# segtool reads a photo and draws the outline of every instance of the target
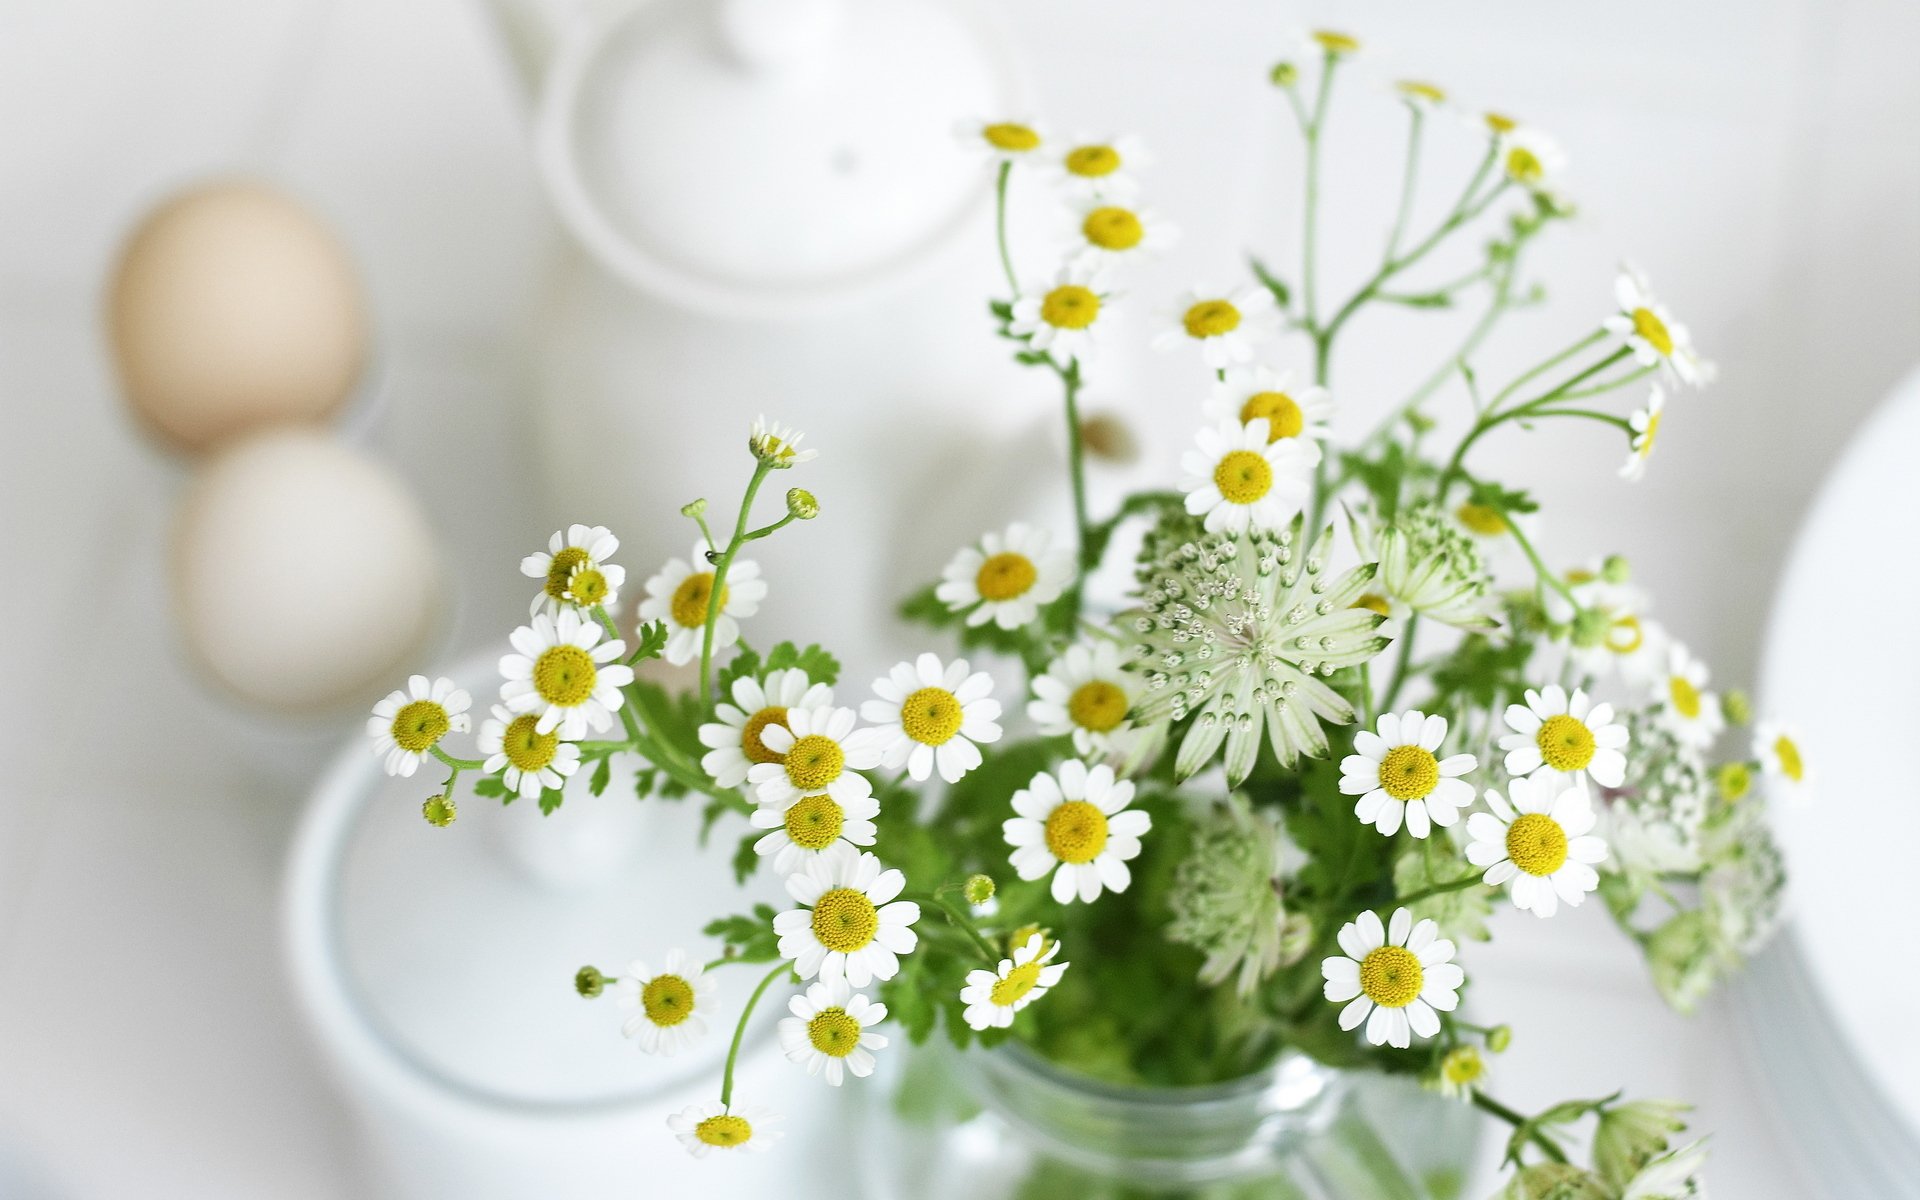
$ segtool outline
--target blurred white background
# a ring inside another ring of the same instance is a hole
[[[665,507],[706,487],[691,464],[736,451],[745,419],[763,408],[800,423],[825,448],[814,489],[847,519],[762,556],[776,580],[834,552],[860,556],[863,585],[899,591],[937,566],[951,541],[1057,490],[977,471],[977,448],[1009,433],[1052,431],[1051,396],[1008,366],[978,312],[993,278],[988,236],[904,297],[808,327],[804,359],[754,357],[762,329],[712,326],[626,295],[579,260],[549,215],[530,161],[521,87],[483,9],[469,0],[67,0],[60,4],[0,3],[0,392],[6,418],[0,508],[6,638],[0,649],[0,1014],[0,1135],[71,1197],[337,1197],[363,1194],[345,1112],[306,1044],[281,980],[274,913],[281,858],[313,770],[359,719],[293,726],[244,714],[208,692],[181,658],[167,615],[164,538],[185,471],[142,438],[127,419],[102,347],[101,285],[126,227],[168,190],[209,173],[258,172],[299,193],[342,232],[363,271],[375,314],[377,396],[354,425],[426,498],[453,565],[451,651],[492,642],[525,611],[510,560],[561,520],[629,522],[630,572],[686,541]],[[1533,266],[1554,302],[1514,319],[1483,361],[1496,377],[1571,339],[1609,304],[1612,263],[1632,256],[1722,367],[1719,386],[1671,405],[1654,469],[1637,487],[1616,480],[1617,447],[1577,428],[1487,450],[1490,471],[1534,487],[1563,557],[1625,552],[1659,597],[1659,615],[1732,681],[1748,679],[1780,559],[1811,493],[1850,432],[1920,354],[1920,7],[1904,0],[1633,0],[1597,7],[1500,0],[1285,5],[1251,0],[998,0],[1041,114],[1065,130],[1139,131],[1157,153],[1148,189],[1189,236],[1177,253],[1135,277],[1141,324],[1189,277],[1225,279],[1248,249],[1291,263],[1298,221],[1292,133],[1264,72],[1294,32],[1319,21],[1352,29],[1380,51],[1379,77],[1424,76],[1550,129],[1571,152],[1581,220],[1547,239]],[[1584,910],[1552,939],[1517,935],[1480,954],[1479,981],[1528,1016],[1501,1087],[1520,1106],[1617,1088],[1698,1099],[1718,1192],[1761,1200],[1801,1197],[1789,1132],[1776,1128],[1714,1005],[1690,1023],[1666,1013],[1600,912]],[[1359,84],[1336,116],[1329,211],[1331,291],[1369,265],[1386,224],[1399,153],[1398,112]],[[629,419],[664,444],[641,483],[597,492],[614,512],[579,512],[587,493],[551,480],[540,446],[598,402],[554,393],[609,394],[630,373]],[[1362,430],[1452,343],[1444,317],[1365,319],[1339,365],[1340,431]],[[1176,439],[1153,453],[1169,466],[1190,425],[1191,368],[1127,347],[1102,363],[1093,397]],[[853,510],[903,484],[944,477],[951,491],[908,519]],[[782,597],[776,586],[769,630],[812,634],[832,598]],[[631,335],[623,352],[592,358],[584,343],[614,330]],[[942,343],[937,374],[916,354],[934,328]]]

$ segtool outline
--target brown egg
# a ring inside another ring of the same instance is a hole
[[[176,448],[197,453],[247,430],[277,424],[318,422],[337,414],[361,376],[367,350],[365,305],[353,265],[334,233],[294,200],[261,183],[235,180],[206,183],[177,194],[156,208],[129,235],[110,283],[107,304],[108,339],[126,397],[143,422]]]

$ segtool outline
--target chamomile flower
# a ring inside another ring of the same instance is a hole
[[[547,551],[526,556],[520,565],[522,575],[543,581],[542,590],[532,601],[530,616],[544,612],[555,617],[565,608],[579,602],[569,595],[569,586],[576,571],[583,567],[597,568],[607,578],[609,571],[618,572],[620,581],[624,582],[624,570],[607,567],[608,560],[618,549],[619,541],[606,527],[575,524],[550,536]],[[617,590],[619,583],[615,581],[608,590]]]
[[[524,799],[537,799],[544,790],[561,788],[578,769],[580,762],[579,748],[574,742],[565,740],[556,731],[540,732],[539,717],[532,713],[516,714],[499,705],[493,705],[491,719],[483,722],[477,739],[479,751],[485,756],[483,770],[489,774],[499,774],[508,789]]]
[[[713,1006],[718,981],[681,950],[670,950],[658,972],[639,959],[630,964],[629,974],[618,981],[614,992],[620,1007],[634,1012],[622,1025],[622,1035],[634,1039],[641,1052],[669,1057],[707,1033],[706,1016]]]
[[[1506,752],[1504,767],[1513,776],[1533,776],[1545,783],[1572,783],[1588,777],[1603,787],[1619,787],[1623,781],[1626,762],[1623,751],[1629,739],[1626,726],[1614,722],[1611,704],[1593,704],[1584,691],[1576,690],[1570,696],[1557,684],[1538,691],[1527,689],[1524,704],[1509,705],[1504,720],[1512,733],[1500,737],[1499,747]],[[1555,782],[1553,776],[1567,777]]]
[[[898,663],[872,686],[877,698],[864,702],[860,715],[875,727],[870,732],[881,753],[881,765],[890,770],[904,766],[912,780],[925,780],[936,770],[945,782],[956,782],[983,761],[977,745],[999,741],[1001,704],[990,696],[994,681],[986,672],[971,672],[964,658],[943,666],[936,655],[924,652],[912,663]]]
[[[1537,128],[1518,126],[1497,134],[1499,160],[1501,168],[1510,180],[1532,191],[1547,189],[1567,164],[1567,156],[1554,140]]]
[[[1513,904],[1542,918],[1553,917],[1561,902],[1577,907],[1599,884],[1594,865],[1607,859],[1607,842],[1590,834],[1597,820],[1585,791],[1575,784],[1550,778],[1542,779],[1516,778],[1508,782],[1506,798],[1493,788],[1484,794],[1490,812],[1470,814],[1466,827],[1471,839],[1465,854],[1472,865],[1486,868],[1483,880],[1489,886],[1509,885]]]
[[[1179,240],[1179,230],[1152,209],[1140,207],[1112,196],[1096,196],[1080,201],[1073,215],[1075,246],[1073,256],[1076,263],[1096,269],[1124,262],[1133,262],[1168,248]]]
[[[745,782],[753,764],[777,763],[781,757],[762,742],[761,735],[770,726],[786,726],[789,709],[826,707],[832,704],[832,688],[824,683],[813,683],[800,668],[781,668],[768,672],[763,682],[749,675],[736,679],[730,688],[731,703],[723,701],[714,708],[717,721],[700,725],[696,736],[710,750],[701,758],[701,766],[722,788],[736,788]]]
[[[856,716],[850,708],[824,706],[815,708],[788,708],[784,724],[765,723],[760,730],[761,745],[778,757],[773,761],[753,763],[746,774],[760,804],[784,808],[806,797],[825,794],[844,807],[872,795],[871,783],[858,772],[880,765],[880,746],[869,730],[855,733]]]
[[[1181,458],[1186,512],[1203,518],[1207,532],[1278,531],[1303,507],[1311,487],[1312,472],[1321,455],[1316,442],[1300,438],[1271,439],[1268,420],[1262,416],[1242,425],[1227,420],[1198,430],[1195,446]]]
[[[1810,782],[1799,736],[1794,730],[1778,722],[1766,721],[1756,726],[1752,744],[1752,752],[1767,776],[1784,784],[1791,791],[1805,787]]]
[[[705,541],[696,541],[687,559],[673,558],[644,584],[647,598],[640,603],[638,614],[642,621],[664,621],[670,631],[663,655],[669,663],[682,666],[700,655],[715,573],[707,564]],[[721,592],[715,626],[713,647],[716,652],[734,644],[739,636],[738,619],[753,616],[768,590],[756,562],[735,558]]]
[[[1317,29],[1310,32],[1307,36],[1310,42],[1329,57],[1346,57],[1359,52],[1362,46],[1360,40],[1353,36],[1344,32],[1327,29]]]
[[[1653,451],[1660,428],[1665,401],[1664,390],[1655,384],[1650,390],[1645,406],[1633,412],[1629,418],[1630,433],[1630,453],[1620,472],[1621,477],[1631,480],[1637,480],[1643,477],[1647,461]]]
[[[921,916],[918,903],[896,900],[906,883],[898,869],[883,869],[876,856],[839,844],[812,859],[786,881],[787,891],[802,907],[777,914],[774,923],[780,956],[793,961],[802,980],[817,977],[829,983],[844,979],[857,988],[894,977],[899,968],[899,955],[912,952],[918,937],[911,927]]]
[[[1401,79],[1392,83],[1394,93],[1410,106],[1424,112],[1443,106],[1449,101],[1446,91],[1434,83],[1413,79]]]
[[[1126,809],[1135,795],[1132,782],[1116,779],[1112,768],[1102,763],[1090,769],[1078,759],[1062,763],[1056,775],[1040,771],[1025,788],[1014,792],[1011,802],[1017,816],[1002,823],[1005,840],[1014,848],[1009,860],[1022,880],[1035,880],[1053,871],[1051,894],[1057,903],[1093,902],[1104,889],[1123,892],[1132,879],[1126,862],[1140,854],[1140,839],[1151,827],[1151,817],[1143,811]]]
[[[1341,1029],[1350,1030],[1365,1022],[1368,1043],[1407,1049],[1413,1036],[1434,1037],[1441,1027],[1437,1013],[1455,1010],[1465,973],[1452,960],[1457,949],[1451,940],[1439,938],[1437,924],[1429,919],[1415,923],[1410,909],[1399,908],[1385,927],[1371,910],[1343,926],[1337,937],[1343,955],[1323,959],[1324,996],[1328,1001],[1345,1004],[1338,1018]]]
[[[749,819],[755,828],[772,830],[754,844],[757,855],[774,855],[774,871],[784,875],[800,871],[808,860],[842,843],[871,847],[877,835],[873,818],[879,813],[878,800],[871,796],[850,798],[843,802],[825,793],[799,797],[785,804],[759,804]]]
[[[563,591],[563,598],[568,602],[584,608],[604,607],[610,610],[617,606],[619,590],[625,584],[625,570],[618,565],[587,562],[574,568]]]
[[[1029,285],[1013,302],[1008,332],[1025,338],[1035,351],[1052,354],[1062,363],[1074,358],[1084,358],[1094,345],[1107,304],[1103,278],[1098,270],[1084,262],[1072,262],[1062,268],[1051,281]]]
[[[821,1075],[830,1086],[841,1086],[847,1073],[864,1078],[872,1073],[876,1060],[872,1051],[886,1047],[889,1038],[869,1031],[887,1017],[887,1007],[857,993],[843,980],[818,982],[789,1000],[789,1010],[793,1015],[778,1022],[778,1036],[783,1051],[790,1060],[805,1067],[810,1075]]]
[[[983,120],[962,121],[954,132],[964,147],[982,152],[995,162],[1006,163],[1033,159],[1040,150],[1049,144],[1044,130],[1033,122],[1013,119]]]
[[[1139,138],[1130,135],[1108,138],[1083,135],[1053,146],[1051,153],[1037,160],[1069,196],[1080,198],[1128,198],[1138,191],[1138,181],[1134,174],[1137,169],[1150,164],[1151,160]]]
[[[1074,557],[1070,547],[1056,545],[1048,531],[1015,521],[1004,531],[984,534],[978,546],[967,546],[958,551],[946,566],[935,594],[953,612],[965,612],[968,627],[992,623],[1003,629],[1018,629],[1035,620],[1041,607],[1057,599],[1074,575]]]
[[[1397,833],[1403,822],[1414,838],[1425,838],[1435,824],[1448,828],[1457,822],[1460,810],[1473,803],[1473,787],[1462,778],[1478,765],[1472,754],[1456,754],[1441,760],[1436,754],[1445,739],[1448,728],[1446,717],[1410,710],[1401,714],[1381,713],[1375,731],[1360,730],[1355,736],[1354,752],[1342,761],[1341,793],[1359,796],[1355,816],[1387,836]]]
[[[965,1006],[963,1016],[968,1025],[976,1031],[1010,1026],[1016,1013],[1040,998],[1062,978],[1069,964],[1052,962],[1060,950],[1059,942],[1051,942],[1040,933],[1033,933],[1010,959],[1002,959],[994,971],[979,969],[968,972],[959,997]]]
[[[1570,660],[1581,672],[1599,676],[1618,668],[1630,683],[1650,682],[1659,677],[1666,664],[1665,641],[1661,641],[1656,654],[1650,654],[1650,639],[1656,627],[1643,617],[1652,602],[1644,590],[1623,577],[1609,577],[1606,564],[1597,562],[1567,571],[1563,576],[1570,598],[1557,588],[1543,589],[1542,598],[1546,615],[1556,628],[1554,636],[1568,642]]]
[[[578,741],[589,729],[600,732],[610,727],[613,713],[625,702],[621,689],[635,678],[632,669],[619,661],[626,651],[623,640],[602,641],[602,628],[570,608],[553,617],[543,613],[533,616],[531,625],[517,628],[509,638],[515,653],[503,657],[498,665],[504,678],[500,699],[516,714],[535,714],[537,733],[546,734],[558,730],[561,740]]]
[[[1659,719],[1680,743],[1695,749],[1706,749],[1724,728],[1725,722],[1718,696],[1707,689],[1710,678],[1708,668],[1682,645],[1675,643],[1669,648],[1666,669],[1655,689],[1655,698],[1659,705]]]
[[[384,756],[384,769],[388,775],[411,777],[447,732],[464,732],[471,727],[470,717],[466,715],[471,703],[470,694],[445,677],[430,681],[423,675],[412,675],[405,690],[395,690],[375,705],[365,728],[374,742],[373,753]]]
[[[717,1103],[696,1103],[669,1117],[666,1124],[695,1158],[702,1158],[715,1150],[728,1151],[762,1152],[781,1136],[781,1131],[769,1128],[781,1119],[765,1107],[757,1105],[730,1107]]]
[[[1075,643],[1057,657],[1032,682],[1034,698],[1027,706],[1027,714],[1045,737],[1071,736],[1076,752],[1089,756],[1111,752],[1130,729],[1129,712],[1141,686],[1138,677],[1124,669],[1121,649],[1109,640]]]
[[[1618,336],[1641,366],[1658,366],[1669,381],[1692,386],[1701,386],[1710,381],[1714,372],[1712,365],[1699,358],[1693,347],[1689,333],[1653,295],[1645,277],[1632,264],[1623,264],[1616,279],[1615,296],[1620,311],[1604,320],[1603,327]]]
[[[1168,350],[1181,345],[1197,346],[1207,367],[1220,369],[1252,361],[1256,346],[1279,332],[1280,316],[1271,293],[1257,284],[1224,293],[1199,286],[1179,294],[1169,327],[1154,339],[1155,349]]]
[[[1333,411],[1333,402],[1326,388],[1313,385],[1294,387],[1291,372],[1277,371],[1262,364],[1231,368],[1214,387],[1206,403],[1207,415],[1217,421],[1229,421],[1243,426],[1262,417],[1268,422],[1268,441],[1296,438],[1324,441],[1329,435],[1328,423]]]
[[[754,420],[750,429],[749,450],[756,460],[774,469],[786,469],[813,460],[819,452],[815,449],[798,449],[805,435],[802,431],[778,422],[771,422],[762,414]]]

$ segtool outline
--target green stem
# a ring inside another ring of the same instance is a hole
[[[1549,408],[1532,411],[1528,416],[1533,419],[1557,417],[1572,417],[1597,421],[1613,425],[1630,434],[1632,430],[1628,420],[1615,414],[1585,409],[1561,408]]]
[[[1019,287],[1008,248],[1006,211],[1008,186],[1013,163],[1009,160],[1001,162],[996,179],[996,238],[999,257],[1010,291],[1010,300],[1019,296]]]
[[[1474,1089],[1471,1094],[1473,1104],[1478,1108],[1508,1123],[1516,1129],[1527,1127],[1529,1119],[1522,1114],[1506,1106],[1480,1090]],[[1553,1139],[1537,1128],[1531,1132],[1529,1140],[1543,1151],[1550,1160],[1559,1163],[1568,1162],[1565,1153]]]
[[[1387,244],[1383,262],[1392,262],[1402,239],[1410,217],[1416,195],[1422,137],[1424,128],[1424,111],[1417,105],[1408,105],[1410,119],[1401,193],[1396,216]]]
[[[431,753],[441,762],[457,771],[468,770],[480,770],[484,765],[484,759],[467,759],[457,758],[448,754],[437,745],[431,747]]]
[[[1064,388],[1064,407],[1067,426],[1068,460],[1078,541],[1079,582],[1075,585],[1075,595],[1079,593],[1079,585],[1097,564],[1090,560],[1093,546],[1085,480],[1083,439],[1078,404],[1078,395],[1081,385],[1080,369],[1077,358],[1070,360],[1065,369],[1056,367]],[[1079,615],[1077,602],[1074,616]]]
[[[1549,570],[1535,548],[1516,522],[1507,521],[1507,531],[1517,542],[1535,570],[1538,580],[1553,587],[1577,612],[1580,607],[1569,586],[1559,575]]]
[[[1456,449],[1437,485],[1436,502],[1443,504],[1453,483],[1464,475],[1463,465],[1466,453],[1484,435],[1501,424],[1535,415],[1549,404],[1561,399],[1579,384],[1604,371],[1631,351],[1623,347],[1571,376],[1546,392],[1530,400],[1503,410],[1499,406],[1502,398],[1510,394],[1516,386],[1511,384],[1491,402]],[[1563,361],[1569,354],[1563,351],[1556,359]],[[1522,379],[1540,373],[1537,367]]]
[[[1483,882],[1482,874],[1474,875],[1426,888],[1396,900],[1396,907],[1410,907],[1415,904],[1434,897],[1462,890]]]
[[[772,468],[765,461],[757,461],[754,473],[747,487],[741,503],[733,537],[714,565],[703,635],[700,672],[702,708],[712,707],[712,682],[711,669],[717,620],[719,615],[728,571],[740,545],[744,542],[753,502],[759,488]]]
[[[1490,407],[1495,409],[1510,396],[1530,381],[1544,374],[1608,336],[1606,329],[1597,329],[1560,351],[1537,364],[1514,379],[1495,396]]]
[[[1309,331],[1317,331],[1317,226],[1320,158],[1320,138],[1339,57],[1329,51],[1324,58],[1313,109],[1304,126],[1305,153],[1302,281],[1306,324]]]
[[[757,1004],[768,987],[780,976],[791,973],[792,965],[784,960],[766,975],[751,995],[736,1025],[725,1064],[720,1101],[723,1107],[730,1109],[736,1062],[748,1022]]]
[[[947,917],[948,921],[968,935],[990,966],[996,966],[1002,957],[995,949],[974,927],[970,918],[958,910],[947,900],[935,893],[908,893],[904,898],[929,905],[938,909]]]
[[[1381,712],[1391,712],[1405,682],[1408,677],[1413,648],[1419,620],[1419,613],[1410,615],[1402,632],[1395,665],[1386,694],[1381,702]]]

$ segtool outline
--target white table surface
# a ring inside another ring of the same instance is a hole
[[[200,173],[250,165],[295,186],[341,227],[365,267],[381,331],[383,380],[369,439],[426,493],[457,568],[460,649],[511,625],[523,601],[494,567],[555,517],[520,448],[538,412],[533,355],[541,291],[563,243],[546,214],[526,156],[517,86],[479,10],[457,0],[175,0],[0,5],[0,371],[0,550],[9,564],[0,696],[0,901],[0,1153],[37,1162],[52,1195],[91,1199],[361,1196],[351,1126],[290,1008],[274,940],[277,875],[308,776],[357,717],[319,728],[264,724],[208,694],[180,659],[166,613],[163,539],[183,472],[135,436],[117,405],[97,326],[99,284],[121,231],[157,194]],[[1650,479],[1632,490],[1614,482],[1612,451],[1573,470],[1531,471],[1569,555],[1625,550],[1660,591],[1662,612],[1731,680],[1748,676],[1775,569],[1810,492],[1851,427],[1915,357],[1920,320],[1920,80],[1907,65],[1920,10],[1896,0],[1637,0],[1588,11],[1509,0],[1445,5],[1389,0],[1371,8],[1361,31],[1393,52],[1392,63],[1533,116],[1573,147],[1587,218],[1544,259],[1561,301],[1519,352],[1555,345],[1605,301],[1606,264],[1628,251],[1652,271],[1723,368],[1723,383],[1671,421]],[[1686,1021],[1664,1010],[1597,906],[1542,926],[1520,914],[1472,958],[1479,998],[1519,1017],[1515,1049],[1495,1064],[1501,1094],[1522,1107],[1615,1089],[1692,1098],[1716,1141],[1715,1190],[1751,1200],[1811,1195],[1732,1038],[1723,1004]],[[1149,129],[1160,135],[1169,211],[1201,211],[1214,194],[1229,199],[1199,247],[1290,246],[1283,160],[1238,156],[1247,139],[1277,134],[1277,115],[1208,107],[1219,78],[1258,70],[1294,22],[1355,19],[1344,6],[1194,5],[1038,0],[1004,7],[1032,64],[1041,107],[1065,127]],[[1382,367],[1355,362],[1346,393],[1365,398]],[[1334,246],[1332,271],[1358,266],[1370,240]],[[1580,448],[1556,431],[1548,452]]]

